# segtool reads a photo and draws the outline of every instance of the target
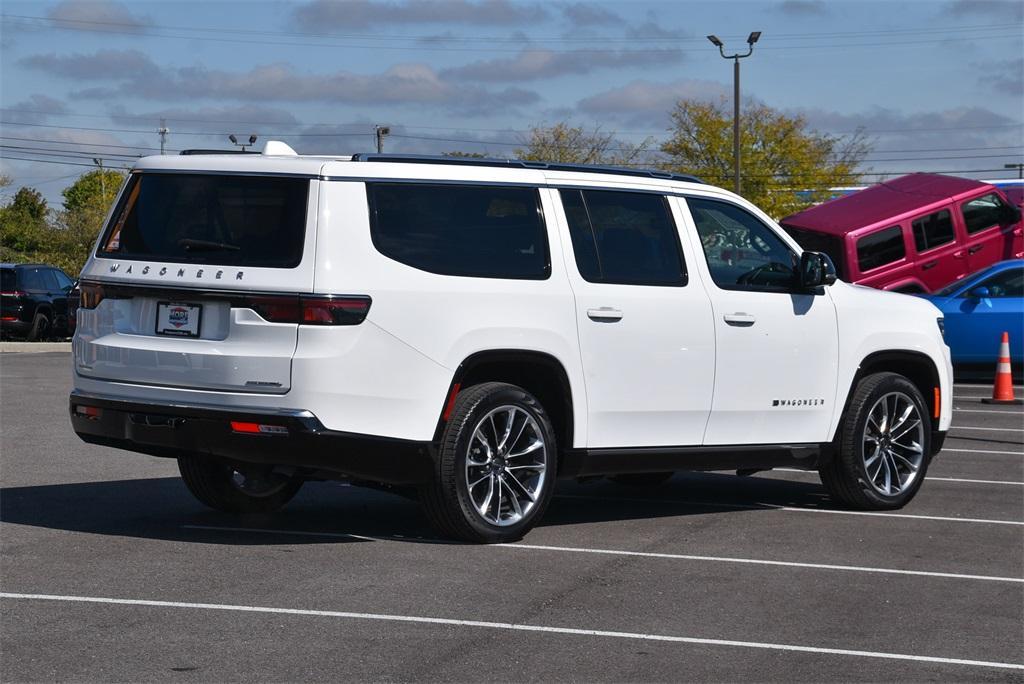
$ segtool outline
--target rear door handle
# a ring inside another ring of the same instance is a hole
[[[980,251],[984,248],[984,245],[978,245],[968,249],[968,255],[972,255]]]
[[[752,326],[756,320],[755,316],[741,312],[730,314],[726,314],[722,317],[726,323],[733,326],[746,327]]]
[[[602,308],[590,309],[587,310],[587,314],[590,319],[599,322],[616,322],[622,319],[623,315],[622,311],[609,307],[600,307]]]
[[[937,261],[932,261],[922,265],[922,270],[928,270],[936,266],[937,265]]]

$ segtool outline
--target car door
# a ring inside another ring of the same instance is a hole
[[[975,273],[999,261],[1014,258],[1021,239],[1015,232],[1019,225],[1008,222],[1007,204],[997,193],[992,192],[960,203],[960,211],[967,237],[966,246],[969,273]]]
[[[826,287],[813,292],[801,292],[794,287],[797,253],[765,217],[744,206],[719,198],[688,196],[679,203],[688,208],[687,222],[703,254],[696,267],[708,285],[714,316],[713,325],[716,337],[715,392],[703,444],[710,445],[813,443],[827,440],[837,380],[838,348],[836,310]]]
[[[566,267],[575,297],[580,350],[588,399],[588,448],[700,445],[712,402],[715,344],[710,300],[699,280],[688,278],[687,265],[694,257],[683,249],[677,227],[679,218],[666,198],[660,194],[612,190],[562,188],[552,192],[564,248]]]
[[[919,278],[929,293],[968,275],[967,264],[963,252],[962,243],[956,233],[951,210],[947,208],[911,219],[911,230],[916,251],[915,268]]]
[[[903,292],[924,292],[924,288],[918,281],[915,271],[915,265],[912,257],[908,256],[908,246],[906,232],[903,224],[896,224],[881,228],[874,228],[855,236],[855,251],[858,276],[853,282],[866,286]]]
[[[949,303],[942,307],[945,315],[945,330],[947,342],[951,349],[954,363],[995,363],[1003,331],[1010,333],[1011,348],[1019,350],[1024,339],[1024,267],[1013,267],[1004,269],[959,291]],[[1020,357],[1019,351],[1015,356]]]
[[[58,323],[62,331],[70,335],[73,331],[72,322],[75,312],[70,298],[70,294],[74,286],[74,282],[61,269],[49,269],[56,286],[53,295],[53,304]]]

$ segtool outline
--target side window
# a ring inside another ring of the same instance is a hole
[[[62,270],[56,269],[52,271],[52,272],[57,281],[58,289],[63,290],[71,288],[74,284],[74,281],[66,274]]]
[[[687,197],[687,202],[694,220],[713,280],[720,288],[736,290],[791,291],[795,282],[796,255],[780,237],[759,219],[742,208],[727,202]]]
[[[55,292],[59,291],[61,289],[58,282],[55,269],[42,269],[42,276],[44,280],[45,286],[48,291]]]
[[[979,287],[986,287],[989,291],[989,298],[995,298],[1024,297],[1024,268],[1012,268],[1001,272],[987,279],[971,289],[973,290]]]
[[[583,279],[592,282],[638,285],[682,286],[686,284],[687,276],[681,253],[677,229],[665,198],[654,194],[599,190],[564,190],[560,191],[568,222],[578,269]]]
[[[857,242],[858,265],[862,273],[897,261],[905,257],[905,248],[901,226],[894,226],[870,234],[860,238]]]
[[[916,249],[918,253],[952,242],[955,237],[951,214],[948,209],[913,220],[912,228]]]
[[[44,291],[48,289],[48,285],[44,277],[43,269],[37,268],[27,268],[22,271],[22,281],[24,289],[32,291]]]
[[[966,202],[961,206],[967,233],[972,234],[997,225],[1001,222],[1003,215],[1003,203],[1000,197],[994,192]]]
[[[421,270],[444,275],[516,279],[547,279],[551,272],[546,230],[542,217],[537,188],[497,186],[397,183],[367,183],[370,208],[371,236],[377,250],[392,259]]]

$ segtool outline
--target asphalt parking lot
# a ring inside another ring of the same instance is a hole
[[[543,524],[517,544],[485,547],[438,543],[411,501],[389,494],[331,483],[309,483],[287,509],[274,516],[228,516],[206,510],[187,493],[172,462],[84,444],[71,431],[65,411],[70,379],[68,354],[4,354],[0,360],[0,519],[0,655],[0,679],[11,681],[566,680],[1024,681],[1024,407],[984,406],[985,385],[957,385],[953,431],[918,497],[906,509],[888,514],[856,514],[834,509],[814,474],[775,471],[745,478],[723,473],[679,474],[663,486],[645,489],[600,482],[563,482]]]

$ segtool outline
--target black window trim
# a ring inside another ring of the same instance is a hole
[[[903,221],[881,229],[865,233],[857,236],[854,243],[854,252],[857,256],[857,264],[858,270],[863,276],[878,269],[902,262],[908,261],[907,238],[907,233]],[[858,249],[861,240],[872,235],[896,228],[899,229],[903,245],[903,255],[898,259],[878,265],[866,270],[861,267],[860,260],[860,255]]]
[[[95,258],[104,259],[158,263],[219,266],[246,268],[265,268],[277,271],[293,271],[301,267],[306,258],[307,248],[309,233],[310,210],[317,211],[315,204],[310,201],[311,184],[307,185],[306,192],[302,247],[296,263],[286,266],[274,266],[222,264],[199,257],[190,260],[164,257],[154,258],[148,255],[139,255],[127,253],[115,253],[106,251],[105,246],[110,240],[112,229],[116,224],[131,193],[127,191],[132,182],[140,182],[143,175],[178,175],[269,177],[317,179],[315,175],[289,173],[212,171],[197,169],[181,169],[137,170],[133,169],[127,176],[119,189],[114,206],[102,228],[94,253]]]
[[[916,216],[910,219],[910,226],[911,238],[913,241],[915,255],[921,255],[928,254],[934,250],[951,245],[955,245],[958,241],[956,226],[951,209],[945,208],[937,211],[933,211],[926,214]],[[932,216],[940,214],[945,211],[949,213],[949,218],[950,224],[953,230],[952,239],[934,246],[929,246],[922,250],[917,249],[917,242],[914,227],[915,222]]]
[[[726,286],[718,284],[711,273],[711,268],[707,255],[700,240],[699,232],[696,228],[696,222],[689,204],[690,199],[711,201],[730,205],[749,214],[779,239],[798,261],[800,256],[804,250],[798,252],[793,250],[792,246],[774,229],[746,208],[728,199],[709,196],[689,194],[679,196],[687,201],[686,208],[694,228],[695,237],[700,248],[700,252],[704,257],[704,262],[707,267],[711,284],[719,290],[791,295],[796,294],[807,294],[820,295],[824,294],[824,288],[818,288],[814,290],[801,289],[795,282],[791,287],[786,288],[751,285],[752,286],[732,285]],[[794,266],[794,278],[798,269]]]
[[[589,283],[599,285],[683,288],[689,284],[689,274],[680,236],[679,226],[676,221],[668,200],[669,194],[655,191],[635,191],[630,188],[612,188],[601,186],[574,186],[561,185],[557,186],[547,186],[558,191],[558,197],[561,205],[561,190],[579,191],[587,216],[591,237],[593,241],[599,269],[602,274],[601,279],[595,280],[588,278],[581,273],[575,257],[575,250],[573,247],[573,260],[576,265],[577,272],[582,279]],[[585,191],[621,193],[650,194],[660,197],[671,225],[681,269],[681,280],[676,283],[654,282],[639,281],[626,283],[622,282],[605,280],[603,276],[603,268],[588,204],[584,195]],[[562,203],[563,216],[566,208]]]
[[[971,237],[981,234],[994,229],[1003,229],[1004,227],[998,220],[994,223],[974,231],[969,230],[967,218],[964,211],[964,207],[971,202],[993,195],[1001,206],[1006,206],[1007,202],[998,192],[990,191],[983,194],[960,201],[959,205],[959,210],[960,216],[963,221],[963,225],[966,236]]]
[[[493,276],[477,274],[464,274],[436,271],[402,261],[386,253],[378,243],[376,227],[378,219],[377,210],[371,190],[372,185],[438,185],[472,187],[507,187],[512,184],[503,183],[444,181],[432,181],[428,180],[410,181],[402,179],[390,179],[382,178],[373,180],[367,179],[362,180],[367,203],[370,239],[378,254],[390,260],[416,270],[446,277],[477,278],[493,280],[535,281],[540,282],[550,280],[553,271],[548,228],[539,186],[528,184],[515,184],[518,188],[533,189],[535,198],[537,213],[543,239],[544,259],[543,276]]]

